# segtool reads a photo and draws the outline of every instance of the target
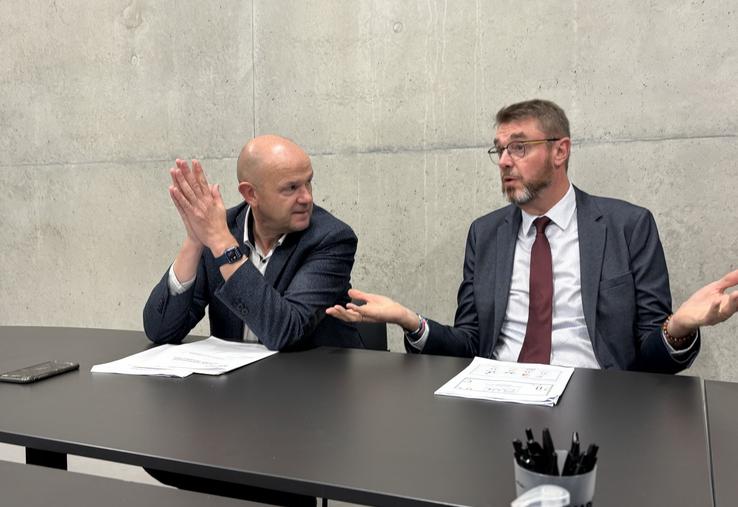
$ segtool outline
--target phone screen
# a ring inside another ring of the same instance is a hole
[[[18,383],[29,383],[66,372],[78,369],[79,363],[56,361],[48,361],[8,372],[0,373],[0,381]]]

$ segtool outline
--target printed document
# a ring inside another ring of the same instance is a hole
[[[164,344],[112,362],[93,366],[91,370],[94,373],[112,373],[138,375],[151,375],[185,377],[193,373],[212,375],[219,375],[257,361],[276,353],[259,344],[227,341],[213,337],[204,340],[178,345]]]
[[[475,357],[470,365],[440,388],[434,394],[442,395],[549,406],[553,406],[558,402],[575,368],[537,364],[507,362]]]

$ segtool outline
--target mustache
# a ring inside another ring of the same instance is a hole
[[[520,174],[512,169],[502,169],[500,175],[502,180],[503,179],[509,177],[518,179],[520,178]]]

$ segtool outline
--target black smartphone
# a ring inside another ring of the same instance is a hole
[[[7,372],[0,373],[0,381],[4,382],[21,383],[29,383],[73,370],[79,369],[79,364],[74,362],[48,361],[43,363],[38,364]]]

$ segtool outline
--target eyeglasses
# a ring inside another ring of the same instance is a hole
[[[504,146],[494,146],[487,151],[488,155],[493,163],[498,164],[505,150],[507,150],[510,156],[516,159],[521,159],[525,157],[526,153],[526,147],[529,145],[535,145],[550,142],[557,141],[563,138],[546,138],[548,139],[513,141]]]

